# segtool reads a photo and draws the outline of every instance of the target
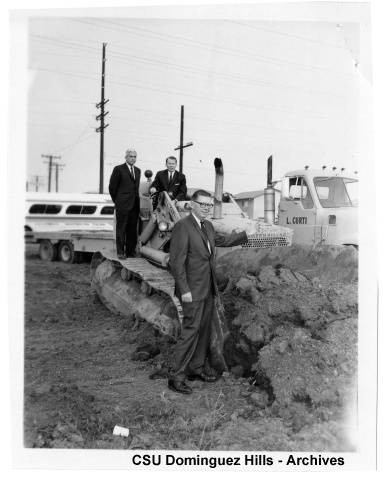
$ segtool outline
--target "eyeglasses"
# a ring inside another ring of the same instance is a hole
[[[195,200],[193,201],[201,206],[200,207],[208,209],[210,209],[214,207],[214,204],[211,203],[199,202]]]

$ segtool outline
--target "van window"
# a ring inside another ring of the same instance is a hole
[[[61,211],[62,207],[62,205],[54,204],[34,204],[30,207],[29,212],[31,214],[57,214]]]
[[[62,209],[62,205],[52,204],[47,204],[46,207],[45,213],[48,214],[56,214],[60,213],[61,209]]]
[[[89,205],[85,205],[87,206],[82,206],[81,213],[85,215],[94,214],[97,208],[97,206]]]
[[[66,214],[80,214],[81,212],[81,205],[69,205],[66,210]]]
[[[68,214],[74,215],[75,214],[89,215],[94,214],[97,208],[97,206],[93,205],[71,205],[67,207],[66,212]]]
[[[29,213],[34,214],[43,214],[45,211],[46,205],[44,204],[34,204],[30,207],[29,212]]]
[[[114,213],[114,207],[112,206],[103,206],[101,210],[101,215],[113,215]]]

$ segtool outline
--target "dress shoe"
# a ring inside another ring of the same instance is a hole
[[[124,254],[119,254],[117,255],[118,259],[119,259],[123,260],[127,258]]]
[[[168,384],[169,389],[170,389],[176,392],[186,394],[190,394],[192,393],[192,389],[185,383],[186,382],[169,379]]]
[[[193,381],[198,380],[206,382],[214,382],[218,380],[218,377],[217,377],[213,375],[209,375],[204,372],[193,372],[188,375],[187,378],[189,381]]]

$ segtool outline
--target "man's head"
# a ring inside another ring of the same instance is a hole
[[[174,172],[176,168],[177,164],[177,160],[176,157],[172,156],[168,156],[166,160],[166,166],[168,171],[170,172]]]
[[[208,216],[212,209],[214,205],[213,199],[212,195],[208,192],[204,190],[196,190],[191,197],[191,205],[192,211],[196,217],[200,220],[204,220]]]
[[[126,163],[131,166],[133,166],[136,161],[137,155],[136,151],[132,149],[128,149],[127,151],[126,149],[125,157]]]

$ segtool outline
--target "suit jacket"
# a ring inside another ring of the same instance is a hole
[[[139,208],[139,192],[140,176],[141,172],[140,169],[134,166],[134,171],[135,179],[134,179],[126,163],[114,167],[110,180],[109,187],[109,192],[114,203],[115,203],[116,209],[122,212],[130,212],[135,206]]]
[[[172,194],[171,197],[172,199],[181,200],[185,200],[187,192],[186,180],[185,175],[177,171],[174,171],[172,181],[169,185],[169,173],[167,169],[165,170],[158,171],[153,182],[152,181],[151,187],[155,187],[158,192],[166,191]]]
[[[218,295],[218,290],[215,275],[215,246],[228,247],[242,244],[247,241],[247,236],[245,232],[235,233],[228,235],[224,235],[216,233],[211,222],[205,220],[205,226],[211,249],[210,253],[204,236],[198,223],[191,213],[177,222],[172,232],[170,248],[170,268],[175,280],[175,295],[181,299],[181,295],[191,291],[193,301],[205,299],[208,295],[213,285],[213,294]]]

